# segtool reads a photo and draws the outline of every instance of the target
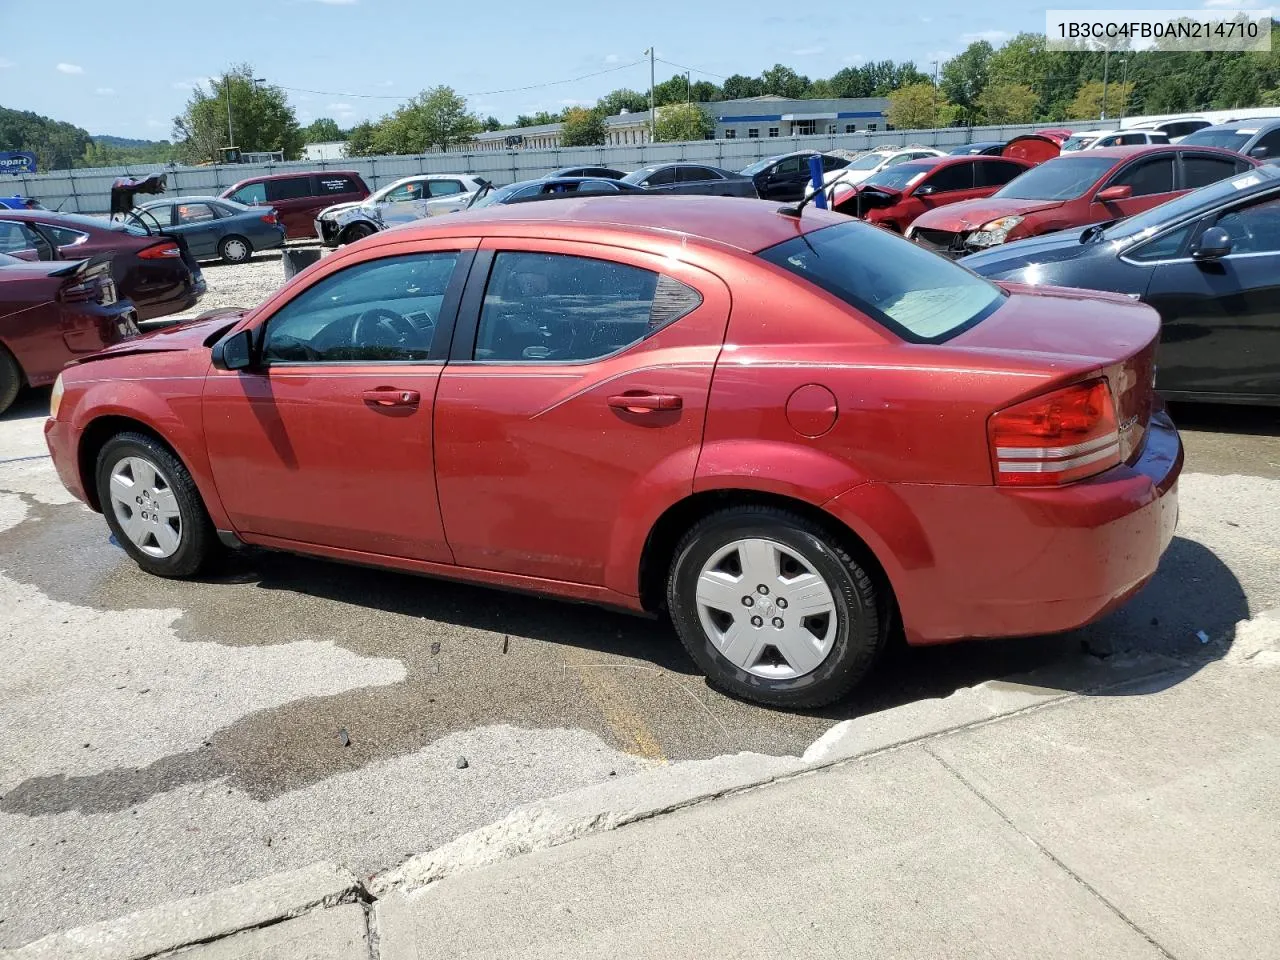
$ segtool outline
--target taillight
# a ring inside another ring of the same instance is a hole
[[[1051,392],[997,412],[989,419],[988,430],[997,484],[1019,486],[1058,486],[1096,475],[1121,463],[1120,439],[1114,402],[1107,380],[1100,378]]]
[[[177,244],[170,242],[155,245],[144,249],[137,254],[138,257],[144,259],[169,259],[181,257],[181,250]]]
[[[270,225],[276,225],[278,222],[277,214],[273,211],[265,214],[260,217],[261,221]]]
[[[101,299],[103,285],[101,280],[95,277],[80,282],[65,285],[59,290],[58,297],[63,302],[82,302],[97,301]]]

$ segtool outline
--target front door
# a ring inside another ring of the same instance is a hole
[[[435,433],[438,490],[446,534],[458,565],[593,585],[605,584],[611,546],[622,529],[646,523],[645,506],[691,493],[714,363],[722,346],[729,313],[728,288],[717,278],[680,260],[617,248],[548,240],[490,240],[481,245],[437,398]],[[634,594],[633,568],[615,588]]]
[[[248,539],[267,538],[368,553],[450,563],[433,484],[432,410],[446,346],[434,343],[438,320],[455,309],[471,254],[454,240],[379,248],[378,256],[324,273],[271,314],[257,337],[258,357],[250,371],[211,371],[203,398],[208,453],[219,496],[235,528]]]
[[[209,258],[217,255],[219,242],[224,232],[221,226],[218,213],[210,204],[202,202],[179,202],[175,204],[175,227],[165,232],[180,234],[185,240],[192,256],[198,258]]]
[[[1157,264],[1145,299],[1159,311],[1164,321],[1158,359],[1159,389],[1186,394],[1222,394],[1280,400],[1280,199],[1273,195],[1250,201],[1201,223],[1201,230],[1214,225],[1226,230],[1232,241],[1232,253],[1218,260],[1203,261],[1182,257]]]
[[[1136,161],[1123,168],[1101,185],[1099,190],[1112,186],[1129,186],[1132,192],[1128,198],[1111,201],[1094,200],[1090,206],[1090,223],[1104,222],[1131,216],[1172,199],[1178,194],[1175,188],[1175,155],[1171,152]]]

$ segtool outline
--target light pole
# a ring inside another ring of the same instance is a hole
[[[1127,82],[1127,58],[1121,58],[1120,63],[1122,70],[1122,121],[1127,118],[1127,99],[1128,95]]]
[[[933,97],[933,123],[936,128],[938,126],[937,103],[939,61],[935,59],[932,63],[934,70]]]
[[[232,74],[228,73],[225,84],[226,88],[227,121],[228,123],[228,149],[234,148],[234,140],[232,122],[231,88]],[[251,78],[250,81],[256,91],[259,84],[267,82],[265,78]]]
[[[656,141],[656,118],[654,88],[655,86],[655,52],[653,46],[644,52],[650,58],[651,78],[649,96],[650,130],[650,142]]]
[[[1100,116],[1101,121],[1106,119],[1108,79],[1109,47],[1104,50],[1104,85]]]

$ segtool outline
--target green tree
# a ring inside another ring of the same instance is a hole
[[[1046,52],[1045,35],[1023,32],[1012,38],[991,54],[987,62],[988,83],[993,84],[1021,84],[1036,90],[1042,78],[1044,66],[1043,59]]]
[[[688,102],[691,98],[691,90],[684,74],[679,74],[655,85],[654,90],[654,96],[655,104],[660,107],[668,104],[683,103]]]
[[[930,129],[939,126],[939,113],[942,108],[951,106],[931,83],[916,83],[894,90],[888,94],[889,105],[887,113],[888,121],[893,127],[900,129]]]
[[[764,93],[763,85],[760,79],[735,74],[727,78],[722,87],[725,99],[738,99],[758,96]]]
[[[0,107],[0,150],[26,150],[36,153],[38,169],[42,171],[71,168],[83,157],[91,142],[89,134],[81,128],[28,111],[17,111]]]
[[[467,111],[466,101],[450,87],[440,85],[421,92],[376,125],[373,136],[373,147],[376,152],[400,154],[426,152],[433,149],[444,152],[450,145],[470,140],[482,127],[479,118]]]
[[[1018,124],[1031,122],[1036,116],[1038,99],[1034,91],[1028,85],[1009,82],[989,83],[978,97],[977,106],[984,121],[991,124]]]
[[[350,129],[347,133],[347,154],[352,157],[369,156],[376,152],[373,147],[375,125],[368,121],[363,121]]]
[[[299,158],[304,141],[301,129],[285,92],[275,85],[254,83],[255,72],[249,64],[239,64],[212,81],[209,91],[199,84],[191,93],[184,112],[173,119],[173,135],[180,158],[186,162],[200,162],[219,159],[221,147],[234,146],[244,152],[265,151],[283,151],[286,160]],[[228,97],[231,104],[233,144],[227,142],[227,115]]]
[[[340,128],[335,120],[326,117],[317,119],[303,129],[302,134],[305,143],[319,143],[340,141],[344,139]]]
[[[692,89],[692,98],[694,102],[716,102],[724,99],[723,89],[711,82],[702,80],[693,82]]]
[[[518,115],[515,122],[516,127],[540,126],[560,122],[564,114],[555,114],[545,111],[539,111],[532,115]]]
[[[986,41],[974,41],[960,54],[945,63],[942,68],[941,91],[948,100],[963,108],[971,119],[976,112],[978,99],[988,82],[988,64],[993,52],[991,44]]]
[[[1099,119],[1104,113],[1103,97],[1104,85],[1101,81],[1090,81],[1080,87],[1068,108],[1068,119]],[[1132,96],[1133,82],[1126,83],[1110,82],[1106,87],[1105,116],[1116,119],[1121,116],[1123,106]]]
[[[1259,105],[1263,106],[1272,107],[1280,106],[1280,87],[1276,87],[1261,92],[1259,99]]]
[[[655,124],[655,133],[657,141],[684,141],[701,140],[714,130],[714,120],[695,104],[677,103],[658,108]]]
[[[496,116],[490,115],[483,121],[483,130],[490,132],[500,130],[503,126],[500,120]]]
[[[597,109],[589,109],[581,107],[573,107],[566,111],[562,124],[560,140],[561,145],[566,147],[591,146],[604,143],[608,138],[603,116]]]
[[[611,92],[598,100],[596,107],[606,116],[618,115],[624,110],[633,113],[647,110],[649,106],[648,95],[628,88],[621,88]]]
[[[761,73],[760,82],[762,93],[796,99],[804,98],[810,84],[809,78],[799,74],[793,69],[782,64],[776,64],[771,68]]]

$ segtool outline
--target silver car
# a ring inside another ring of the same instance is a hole
[[[464,208],[486,181],[470,175],[436,174],[419,174],[399,179],[376,191],[361,202],[336,204],[321,211],[315,221],[316,233],[326,246],[336,246],[354,241],[397,224],[458,211]]]

